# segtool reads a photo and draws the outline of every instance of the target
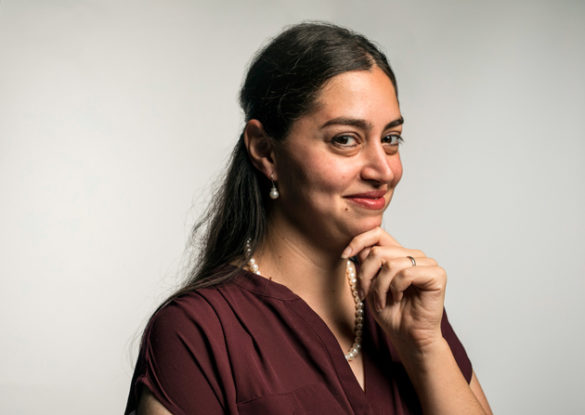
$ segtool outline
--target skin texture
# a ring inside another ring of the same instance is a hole
[[[139,405],[137,409],[137,415],[170,415],[171,413],[147,390],[149,389],[144,388],[140,400]]]
[[[280,196],[271,207],[267,235],[254,254],[263,275],[285,285],[302,298],[323,320],[334,334],[343,350],[348,350],[353,342],[354,302],[345,279],[345,258],[357,256],[361,264],[358,276],[363,297],[376,312],[376,319],[397,350],[421,401],[424,412],[431,414],[491,414],[489,406],[474,373],[470,385],[465,381],[440,330],[446,283],[446,272],[420,250],[404,248],[381,227],[383,214],[402,175],[399,147],[402,119],[394,87],[385,73],[375,66],[371,70],[346,72],[331,79],[321,89],[314,109],[294,122],[288,135],[281,143],[267,136],[259,120],[250,120],[243,135],[252,163],[267,177],[277,180]],[[150,395],[144,396],[139,414],[165,414]],[[363,388],[363,365],[361,355],[348,363]],[[415,258],[415,267],[407,256]]]
[[[371,71],[358,71],[341,74],[330,80],[323,88],[317,102],[317,109],[294,123],[287,138],[281,142],[271,141],[274,164],[267,159],[259,161],[259,168],[266,173],[271,172],[278,183],[280,194],[277,210],[306,237],[324,244],[326,249],[339,249],[355,235],[381,225],[382,214],[392,198],[393,192],[402,175],[402,166],[398,149],[398,139],[402,129],[401,125],[385,128],[389,123],[402,119],[393,86],[387,76],[377,67]],[[375,190],[383,192],[384,204],[378,209],[367,209],[353,202],[349,196]],[[367,123],[366,128],[348,125],[349,121]]]

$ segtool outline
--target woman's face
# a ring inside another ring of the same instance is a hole
[[[345,243],[355,235],[381,225],[383,213],[392,198],[393,192],[402,175],[402,167],[398,150],[402,125],[402,119],[394,87],[386,74],[379,67],[375,66],[369,70],[347,72],[333,77],[326,83],[317,97],[315,109],[294,122],[288,135],[275,149],[275,167],[280,195],[276,207],[287,221],[302,232],[328,244]]]

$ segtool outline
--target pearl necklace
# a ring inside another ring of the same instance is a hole
[[[352,261],[347,260],[346,265],[346,275],[351,290],[355,305],[354,339],[353,343],[349,351],[344,355],[346,360],[350,361],[356,357],[359,353],[361,346],[363,323],[363,303],[360,298],[357,289],[357,280],[355,267]],[[247,264],[250,270],[254,273],[260,276],[262,275],[256,262],[252,256],[252,252],[250,240],[247,240],[245,244],[245,255],[250,258]]]

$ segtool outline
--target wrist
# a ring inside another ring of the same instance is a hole
[[[485,414],[484,410],[463,376],[446,340],[442,338],[415,348],[407,349],[394,345],[399,354],[402,363],[420,399],[423,413],[452,414],[456,413],[473,414]]]
[[[394,348],[398,354],[400,360],[408,372],[413,372],[419,375],[423,375],[433,370],[436,365],[447,357],[452,357],[452,352],[447,342],[442,336],[433,339],[417,342],[413,345],[413,342],[391,341]]]

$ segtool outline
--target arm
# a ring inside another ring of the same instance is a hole
[[[226,364],[221,359],[225,354],[220,342],[210,342],[209,338],[220,339],[222,334],[217,319],[209,305],[203,302],[194,302],[186,298],[167,305],[156,313],[147,326],[136,369],[131,394],[126,412],[131,414],[134,409],[140,415],[188,415],[203,414],[208,415],[224,413],[222,389],[224,385],[219,372]],[[219,355],[221,362],[216,361]]]
[[[356,236],[341,256],[357,255],[361,264],[358,275],[362,294],[374,310],[376,321],[385,332],[398,354],[419,397],[424,413],[433,414],[492,414],[476,377],[472,377],[471,385],[467,383],[459,368],[448,344],[441,332],[441,326],[447,273],[432,259],[427,257],[419,250],[406,249],[379,227]]]
[[[137,410],[137,415],[172,415],[146,388],[143,388]]]
[[[487,415],[493,415],[489,404],[481,386],[476,376],[475,372],[473,372],[472,377],[470,384],[470,387],[474,394],[476,398],[480,403]]]
[[[491,410],[475,374],[472,375],[471,383],[467,384],[456,362],[446,341],[442,341],[438,344],[432,346],[423,351],[419,350],[416,356],[404,359],[405,354],[401,355],[406,369],[420,399],[424,414],[492,414]]]

